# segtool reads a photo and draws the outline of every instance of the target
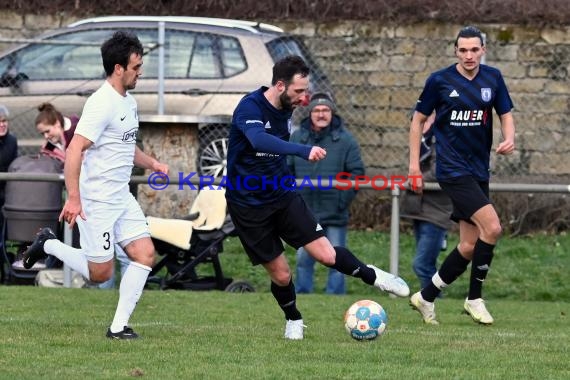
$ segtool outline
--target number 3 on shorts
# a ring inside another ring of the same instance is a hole
[[[103,236],[105,240],[105,245],[104,243],[103,247],[105,250],[109,250],[111,245],[110,240],[110,234],[109,232],[105,232],[104,234],[103,232]]]

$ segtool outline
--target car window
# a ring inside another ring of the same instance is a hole
[[[311,69],[311,81],[316,82],[312,84],[312,90],[316,90],[315,85],[319,88],[320,91],[331,92],[327,76],[319,66],[303,43],[295,38],[289,36],[287,37],[279,38],[272,40],[266,44],[269,53],[274,61],[275,62],[283,58],[288,55],[297,55],[302,57]]]
[[[76,33],[71,33],[57,36],[49,40],[60,42],[56,44],[45,44],[37,43],[31,44],[12,54],[15,62],[15,70],[31,80],[62,79],[88,79],[101,78],[103,74],[99,47],[95,44],[89,46],[78,44],[93,41],[102,40],[109,35],[108,31],[99,30]]]
[[[247,66],[246,60],[241,46],[236,38],[206,34],[198,34],[192,50],[189,77],[192,78],[215,78],[230,77],[246,70]]]
[[[165,64],[166,68],[165,73],[165,78],[185,78],[189,76],[190,55],[193,49],[196,34],[194,33],[184,32],[171,30],[167,30],[165,34]],[[156,54],[158,59],[158,51]]]
[[[219,39],[220,53],[224,74],[225,77],[229,77],[237,74],[246,70],[247,68],[245,57],[238,40],[234,38],[222,37]]]
[[[13,75],[20,74],[25,78],[31,80],[91,79],[104,78],[99,45],[112,34],[115,29],[95,29],[62,34],[50,38],[58,44],[32,43],[0,60],[0,69],[2,73],[9,72]],[[167,29],[165,35],[165,79],[189,78],[220,78],[233,76],[247,69],[246,59],[238,40],[232,37],[178,30]],[[145,48],[145,54],[143,58],[143,77],[148,78],[158,78],[159,49],[157,48],[158,32],[156,28],[130,29],[136,33]]]
[[[304,49],[301,49],[299,45],[295,40],[291,39],[283,38],[278,38],[280,39],[275,39],[267,43],[267,47],[270,54],[274,61],[275,62],[289,55],[297,55],[302,57],[305,61],[307,60],[305,54]]]
[[[247,67],[246,60],[241,46],[237,38],[173,29],[167,29],[165,35],[165,78],[170,79],[182,78],[211,79],[229,77],[245,71]],[[145,77],[154,78],[158,77],[158,49],[154,48],[144,57],[143,73]],[[155,45],[158,37],[156,29],[148,30],[143,31],[137,30],[136,32],[143,44]]]
[[[104,71],[101,59],[100,44],[109,37],[115,30],[99,29],[58,35],[48,40],[58,43],[33,43],[0,60],[0,70],[23,74],[29,80],[88,79],[104,78]],[[166,40],[165,57],[166,68],[164,77],[171,78],[187,77],[190,52],[194,36],[189,33],[169,33]],[[144,77],[158,78],[158,50],[156,46],[158,35],[157,29],[153,28],[131,30],[136,33],[145,48],[143,71]]]
[[[190,78],[220,78],[222,75],[218,59],[216,57],[214,46],[214,38],[210,35],[205,34],[197,36],[196,41],[193,47],[191,59],[190,74]]]

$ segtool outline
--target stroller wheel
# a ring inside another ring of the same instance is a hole
[[[242,293],[255,292],[254,286],[245,281],[234,281],[228,285],[225,289],[226,292]]]

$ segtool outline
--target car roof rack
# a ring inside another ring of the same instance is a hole
[[[239,20],[216,18],[177,16],[104,16],[81,20],[68,25],[68,27],[74,27],[91,23],[116,22],[126,22],[130,21],[135,22],[159,22],[184,23],[206,25],[242,29],[254,33],[266,32],[283,33],[284,30],[276,26],[259,22]]]

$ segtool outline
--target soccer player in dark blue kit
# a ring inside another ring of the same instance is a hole
[[[440,291],[450,284],[466,271],[467,267],[471,261],[471,274],[468,296],[464,303],[464,310],[476,322],[488,325],[493,323],[493,318],[488,311],[482,298],[482,286],[490,267],[493,256],[493,251],[502,231],[499,218],[489,198],[489,165],[492,142],[492,112],[494,108],[500,119],[503,141],[498,144],[495,153],[503,155],[511,154],[515,148],[515,128],[512,113],[513,104],[500,71],[492,67],[480,64],[485,48],[481,32],[476,27],[468,26],[460,30],[455,42],[455,53],[458,59],[458,63],[430,75],[418,100],[410,129],[410,147],[409,176],[421,176],[419,157],[422,124],[435,109],[436,115],[434,130],[436,141],[436,177],[441,187],[452,200],[453,208],[452,219],[459,222],[459,244],[446,258],[437,273],[433,276],[430,284],[411,296],[410,303],[422,316],[425,323],[438,324],[435,313],[434,302]],[[415,192],[422,192],[422,180],[416,182]]]
[[[346,248],[332,246],[302,198],[294,189],[294,180],[287,166],[286,155],[296,155],[311,161],[322,160],[326,154],[325,150],[317,146],[308,146],[289,142],[292,112],[306,97],[309,84],[309,68],[299,56],[287,56],[274,65],[271,86],[261,88],[245,96],[234,111],[229,140],[226,196],[229,212],[241,242],[253,265],[263,264],[271,279],[271,292],[286,316],[285,339],[303,340],[303,318],[296,306],[296,295],[290,268],[285,256],[282,240],[296,249],[302,246],[315,260],[344,274],[359,278],[366,283],[393,294],[403,297],[409,296],[409,289],[406,283],[400,278],[370,265],[363,264]]]

